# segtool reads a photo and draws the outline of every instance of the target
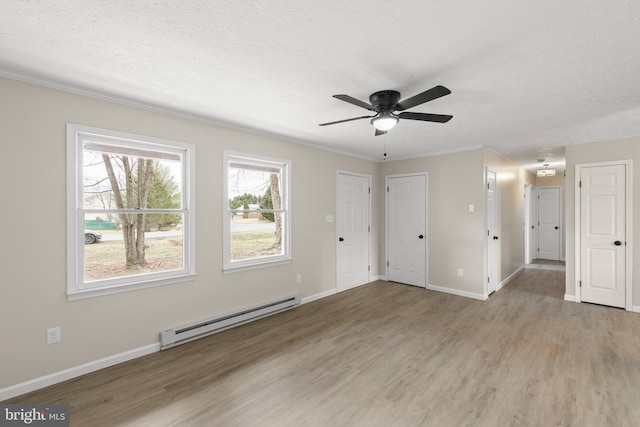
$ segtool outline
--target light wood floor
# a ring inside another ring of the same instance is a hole
[[[560,426],[640,426],[640,314],[593,305],[563,302],[564,272],[526,269],[513,281],[484,302],[397,284],[378,282],[301,306],[293,310],[160,353],[144,357],[11,400],[9,403],[70,403],[72,426]]]

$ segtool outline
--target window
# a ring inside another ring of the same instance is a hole
[[[183,281],[195,278],[195,241],[194,201],[195,149],[192,145],[67,123],[68,226],[68,276],[67,293],[70,300]]]
[[[239,153],[224,151],[224,158],[224,254],[223,267],[225,271],[234,271],[271,265],[278,263],[287,262],[291,259],[290,250],[290,186],[289,177],[291,165],[289,161]]]

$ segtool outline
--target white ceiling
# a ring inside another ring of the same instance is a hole
[[[535,165],[538,158],[563,163],[565,145],[640,135],[640,2],[636,0],[467,0],[404,0],[400,1],[342,0],[309,1],[291,0],[179,1],[171,0],[2,0],[0,18],[0,73],[124,101],[143,104],[227,126],[247,128],[281,138],[381,161],[385,145],[390,160],[487,146],[523,165]],[[386,135],[376,137],[368,119],[319,128],[319,123],[366,115],[370,112],[331,97],[335,94],[347,94],[367,102],[370,93],[385,89],[400,90],[404,99],[439,84],[450,88],[452,94],[410,110],[455,116],[448,124],[402,121]]]

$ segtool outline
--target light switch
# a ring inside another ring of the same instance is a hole
[[[474,213],[475,211],[475,205],[473,204],[469,204],[468,206],[468,210],[470,213]]]
[[[325,217],[325,222],[328,223],[332,223],[334,220],[333,215],[327,214]]]

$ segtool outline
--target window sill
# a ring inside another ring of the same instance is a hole
[[[87,289],[72,291],[67,291],[67,300],[72,301],[102,296],[148,288],[169,285],[189,281],[193,281],[198,276],[194,273],[190,274],[187,274],[176,277],[167,278],[144,281],[128,284],[98,288]]]
[[[223,268],[223,273],[226,274],[234,273],[264,268],[282,265],[290,264],[292,261],[291,257],[287,259],[280,260],[274,261],[268,261],[250,264],[248,266],[247,264],[239,266],[227,266]]]

